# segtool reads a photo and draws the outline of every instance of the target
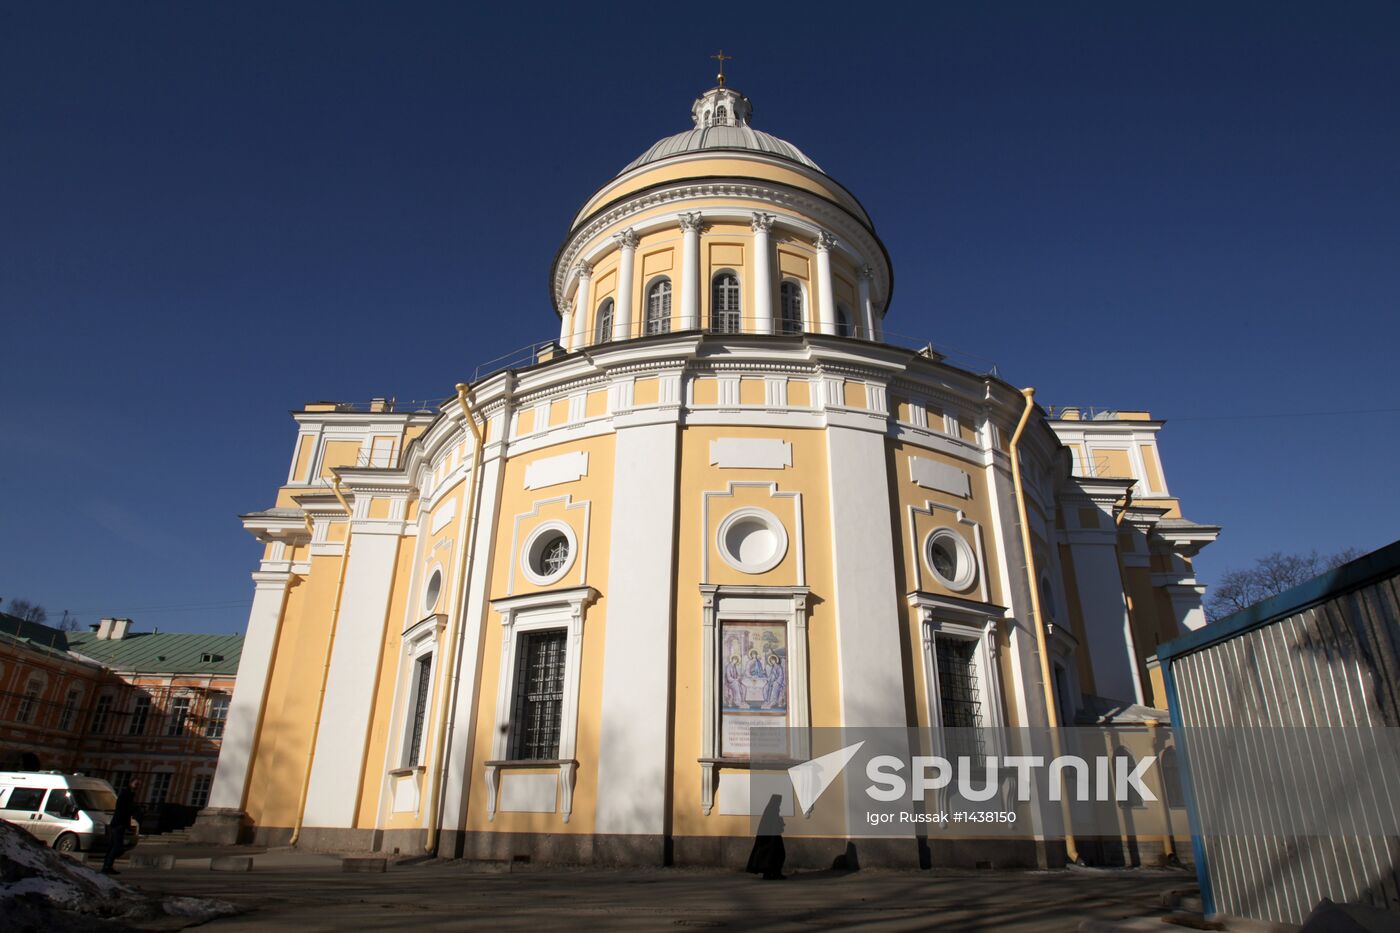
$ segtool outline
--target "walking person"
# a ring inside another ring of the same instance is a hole
[[[107,840],[107,848],[102,868],[103,874],[116,874],[120,873],[114,868],[114,861],[124,850],[126,832],[130,822],[136,812],[135,799],[140,786],[139,780],[132,780],[118,792],[114,810],[108,825]]]

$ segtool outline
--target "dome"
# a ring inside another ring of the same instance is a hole
[[[752,108],[749,99],[735,90],[724,87],[716,87],[697,98],[692,107],[693,128],[659,140],[624,168],[620,174],[672,157],[698,152],[731,151],[757,152],[789,160],[819,172],[821,168],[793,144],[747,125]]]

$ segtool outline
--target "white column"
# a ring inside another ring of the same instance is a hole
[[[822,232],[817,238],[815,244],[817,251],[817,309],[821,333],[832,335],[837,334],[834,288],[830,259],[830,252],[835,243],[835,239],[830,233]]]
[[[617,296],[614,312],[614,339],[625,339],[630,337],[630,326],[633,314],[633,283],[635,256],[635,251],[639,241],[638,235],[630,228],[616,235],[621,251]]]
[[[565,350],[569,349],[569,339],[571,334],[572,316],[572,310],[566,309],[561,312],[561,328],[558,343]]]
[[[871,292],[873,271],[867,264],[858,271],[858,300],[862,331],[861,336],[868,340],[876,340],[875,318]]]
[[[438,852],[447,857],[457,856],[471,793],[483,788],[470,785],[475,761],[489,757],[491,738],[478,756],[475,747],[479,678],[483,663],[478,654],[483,641],[483,630],[490,622],[490,572],[495,536],[490,532],[496,525],[503,484],[502,443],[498,442],[484,451],[480,492],[474,521],[476,532],[463,598],[459,609],[462,637],[459,644],[462,655],[457,663],[460,673],[450,731],[447,736],[446,771],[443,781],[441,828],[444,838]],[[470,529],[465,520],[462,525],[463,545]]]
[[[590,319],[591,309],[591,265],[582,260],[576,267],[577,281],[573,326],[573,338],[570,350],[580,350],[589,340],[592,328]]]
[[[891,521],[890,485],[885,466],[885,440],[884,433],[832,425],[827,430],[832,528],[840,530],[833,539],[834,595],[843,727],[893,727],[906,725],[903,688],[899,678],[890,676],[892,660],[900,657],[901,628],[905,624],[891,555],[897,553]]]
[[[230,705],[208,806],[214,808],[242,810],[258,730],[263,715],[273,659],[281,625],[291,573],[258,571],[252,574],[255,588],[246,635],[242,647],[234,693]]]
[[[322,713],[303,822],[307,828],[348,828],[354,825],[366,743],[372,717],[375,693],[366,686],[377,682],[396,560],[403,522],[353,522],[339,610],[331,652]],[[369,767],[382,768],[382,762],[372,762]]]
[[[700,286],[700,234],[703,217],[698,213],[684,213],[679,216],[683,235],[683,262],[681,278],[680,315],[678,329],[684,331],[699,328]]]
[[[1097,695],[1128,702],[1144,702],[1144,694],[1138,672],[1138,662],[1118,562],[1116,532],[1112,530],[1111,515],[1104,515],[1099,520],[1110,527],[1101,531],[1070,532],[1071,552]]]
[[[677,426],[671,423],[623,428],[616,433],[616,447],[611,544],[609,558],[609,592],[603,662],[596,832],[646,837],[635,842],[660,859],[668,807],[671,644],[674,576],[672,572],[676,499]],[[684,599],[693,600],[698,595],[691,591]]]
[[[762,335],[774,333],[773,320],[772,253],[770,242],[770,233],[775,218],[770,214],[754,212],[752,226],[754,235],[753,246],[754,291],[755,301],[754,315],[755,321],[754,330]]]

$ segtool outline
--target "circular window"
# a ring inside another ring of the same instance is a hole
[[[787,534],[781,522],[773,514],[761,509],[747,508],[732,512],[721,522],[716,541],[721,555],[728,564],[744,573],[755,574],[766,572],[779,564],[785,555],[788,547]]]
[[[955,591],[965,590],[972,585],[976,577],[976,563],[970,547],[960,535],[951,529],[943,528],[931,532],[925,541],[924,555],[927,566],[943,586]]]
[[[521,555],[522,569],[529,580],[538,585],[547,585],[559,581],[573,565],[577,551],[577,544],[573,530],[561,522],[548,522],[536,528],[527,541]]]
[[[437,605],[441,593],[442,579],[442,571],[440,567],[434,568],[429,577],[424,592],[424,611],[429,613],[433,612]]]

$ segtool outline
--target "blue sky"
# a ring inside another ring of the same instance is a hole
[[[1378,547],[1397,537],[1400,400],[1394,368],[1400,288],[1399,6],[1392,3],[1183,3],[929,4],[915,12],[876,4],[714,8],[603,5],[68,3],[11,4],[0,13],[0,322],[7,352],[0,376],[0,598],[25,597],[84,619],[127,613],[143,628],[241,632],[258,550],[235,516],[269,505],[286,471],[295,429],[285,412],[311,399],[442,398],[480,362],[558,332],[546,290],[547,267],[578,205],[653,140],[687,127],[690,100],[712,83],[714,50],[731,52],[730,83],[753,98],[755,126],[793,141],[864,201],[897,269],[889,330],[993,361],[1009,381],[1037,386],[1042,402],[1147,409],[1169,421],[1160,438],[1169,482],[1191,518],[1225,526],[1198,564],[1205,580],[1270,551]]]

